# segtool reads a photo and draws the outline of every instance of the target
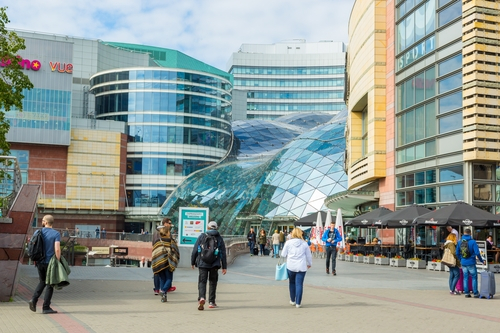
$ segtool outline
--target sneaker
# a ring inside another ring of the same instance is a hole
[[[326,270],[326,274],[329,274],[330,272],[328,268]]]
[[[30,300],[29,303],[29,309],[34,312],[36,312],[36,304],[32,301],[34,300]]]
[[[291,306],[295,306],[296,304],[296,302],[290,300],[290,304]]]
[[[332,274],[335,276],[337,275],[336,272],[336,270],[333,270]]]
[[[177,287],[173,286],[171,287],[166,291],[168,292],[172,292],[176,290],[176,288]]]
[[[474,296],[474,298],[478,298],[481,296],[478,294],[474,294],[473,298]]]
[[[296,308],[301,308],[301,304],[296,304]]]
[[[467,298],[471,298],[471,295],[470,294],[466,294],[465,297]]]
[[[203,298],[202,297],[199,301],[198,310],[204,310],[205,299]]]
[[[162,303],[167,302],[167,293],[163,292],[161,292],[161,301]]]
[[[154,293],[154,295],[159,295],[159,290],[153,289]]]
[[[217,304],[214,302],[210,302],[209,304],[209,308],[217,308]]]
[[[50,308],[47,309],[44,309],[43,312],[43,314],[54,314],[58,312]]]

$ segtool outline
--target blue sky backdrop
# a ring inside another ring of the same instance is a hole
[[[226,63],[232,53],[237,51],[242,43],[256,43],[269,44],[292,39],[304,39],[310,42],[325,40],[341,41],[347,43],[349,15],[355,0],[152,0],[148,1],[128,0],[75,1],[71,0],[17,0],[8,4],[7,13],[11,22],[7,28],[50,33],[108,41],[134,43],[163,47],[177,50],[213,66],[226,70]]]

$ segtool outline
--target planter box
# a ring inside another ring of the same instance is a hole
[[[405,267],[406,265],[406,259],[390,259],[390,266],[395,267]]]
[[[363,260],[364,256],[353,256],[353,262],[359,263],[363,263]]]
[[[352,255],[345,255],[345,259],[344,260],[348,262],[352,262],[353,261],[353,257],[355,256]]]
[[[345,254],[338,253],[337,256],[337,260],[344,261],[345,259]]]
[[[407,260],[406,268],[417,269],[425,269],[426,265],[426,262],[423,260]]]
[[[445,272],[449,272],[450,270],[450,268],[448,266],[444,265],[444,270]]]
[[[427,268],[428,270],[439,271],[444,271],[444,269],[445,265],[440,262],[428,262],[427,264]]]
[[[389,265],[389,258],[385,257],[386,258],[379,257],[375,257],[374,260],[374,264],[377,265]]]
[[[494,273],[500,273],[500,264],[498,263],[494,263],[496,264],[489,264],[488,266],[488,270]]]
[[[363,261],[364,264],[374,264],[375,260],[375,257],[369,256],[364,256]]]

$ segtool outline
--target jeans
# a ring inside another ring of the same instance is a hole
[[[473,291],[474,295],[479,295],[478,290],[477,273],[477,269],[475,265],[471,265],[467,266],[462,266],[462,269],[464,277],[464,293],[467,294],[470,292],[468,283],[469,275],[469,273],[472,278],[472,283]]]
[[[273,244],[273,257],[276,258],[278,257],[279,253],[279,244]]]
[[[329,269],[330,263],[330,259],[331,257],[332,266],[331,264],[332,272],[336,270],[336,262],[337,250],[335,246],[327,246],[326,249],[326,268]]]
[[[154,290],[157,291],[155,290],[160,290],[160,286],[161,286],[160,282],[160,278],[159,274],[154,274]]]
[[[301,303],[303,291],[303,285],[306,273],[307,272],[294,272],[287,269],[289,278],[289,284],[290,300],[295,303],[300,305]]]
[[[199,295],[198,300],[202,299],[200,298],[206,299],[206,289],[207,279],[209,282],[209,303],[215,303],[216,295],[216,291],[218,279],[218,268],[213,268],[209,269],[205,268],[199,268],[199,274],[198,287]]]
[[[45,293],[43,306],[43,310],[47,310],[50,309],[51,300],[53,293],[53,287],[50,285],[46,285],[45,280],[46,282],[46,277],[48,264],[40,263],[36,265],[39,277],[39,282],[36,288],[32,298],[33,303],[36,304],[43,291],[46,286],[47,288]]]
[[[172,286],[173,272],[171,272],[167,269],[164,269],[158,273],[160,280],[160,288],[159,290],[166,293],[171,286]]]
[[[279,243],[280,249],[281,250],[282,250],[284,246],[285,242],[281,242]]]
[[[460,269],[457,267],[450,267],[449,278],[449,290],[454,292],[456,289],[457,282],[459,281],[460,273]]]
[[[253,251],[255,246],[255,242],[253,241],[249,241],[250,254],[254,255],[253,254]]]
[[[260,246],[260,253],[263,257],[264,254],[265,244],[259,244]]]

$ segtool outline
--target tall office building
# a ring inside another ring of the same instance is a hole
[[[494,213],[500,213],[500,136],[497,101],[499,94],[497,56],[500,51],[498,38],[500,10],[497,2],[485,1],[436,0],[418,1],[409,0],[372,2],[356,0],[350,17],[349,32],[347,102],[349,113],[347,129],[347,166],[350,191],[371,187],[356,201],[350,200],[348,195],[331,202],[330,208],[343,204],[355,205],[359,212],[381,205],[393,209],[400,209],[412,204],[440,207],[461,200]]]
[[[280,116],[303,112],[325,113],[334,115],[345,108],[344,97],[345,53],[345,45],[341,42],[325,41],[309,43],[304,40],[291,40],[273,44],[243,44],[237,52],[233,53],[227,64],[227,69],[234,77],[234,89],[246,91],[246,107],[247,119],[256,119],[273,120]],[[235,115],[242,111],[235,107]]]
[[[232,81],[231,75],[174,50],[148,46],[108,42],[32,32],[16,31],[25,41],[26,49],[21,52],[23,69],[34,85],[34,89],[24,92],[23,112],[14,109],[5,115],[11,126],[7,136],[13,154],[18,157],[24,183],[40,184],[39,214],[53,214],[58,221],[58,226],[72,228],[78,226],[81,231],[104,227],[109,231],[149,230],[152,223],[158,219],[159,208],[172,190],[189,174],[219,161],[230,151],[232,133],[230,124]]]

